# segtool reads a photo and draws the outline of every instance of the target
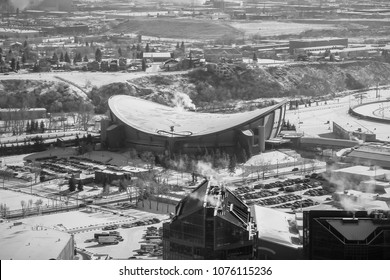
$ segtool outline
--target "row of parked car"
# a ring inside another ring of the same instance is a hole
[[[147,220],[139,221],[132,223],[126,223],[121,225],[122,228],[130,228],[140,226],[149,225],[159,223],[161,222],[161,220],[157,218],[152,218]]]
[[[265,189],[280,188],[293,185],[296,184],[302,183],[306,183],[310,182],[310,179],[308,178],[297,178],[295,179],[287,179],[283,181],[278,181],[266,184],[258,184],[253,187],[256,189]]]
[[[256,204],[261,205],[273,205],[280,204],[291,201],[295,200],[299,200],[302,199],[302,196],[298,195],[290,194],[286,195],[281,195],[276,197],[259,200]]]
[[[301,184],[298,184],[294,186],[291,186],[278,189],[281,191],[290,192],[301,191],[313,188],[316,188],[317,186],[309,184],[310,183],[305,183]]]
[[[314,196],[318,196],[329,195],[330,193],[330,192],[322,188],[318,189],[312,189],[305,192],[304,195]]]
[[[283,208],[281,209],[291,208],[292,210],[302,208],[308,207],[316,205],[320,204],[319,203],[314,201],[310,199],[305,199],[303,200],[292,202],[287,203],[273,207],[274,208]]]
[[[237,195],[241,198],[240,199],[250,200],[248,199],[257,199],[272,196],[278,195],[278,192],[267,190],[261,190],[261,191],[249,193],[241,194]]]

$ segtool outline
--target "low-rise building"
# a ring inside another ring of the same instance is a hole
[[[207,62],[211,62],[216,63],[223,61],[230,62],[242,62],[243,56],[241,52],[238,49],[234,48],[207,48],[205,49],[204,50],[204,57]]]
[[[74,259],[75,248],[73,235],[68,233],[34,225],[30,225],[20,222],[4,222],[0,224],[0,260],[48,260],[52,259],[61,260],[70,260]]]
[[[167,52],[144,52],[143,54],[143,58],[147,60],[150,60],[150,62],[164,62],[172,58],[171,53]]]

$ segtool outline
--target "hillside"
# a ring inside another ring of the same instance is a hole
[[[107,101],[110,96],[120,94],[135,96],[170,106],[180,107],[200,111],[225,111],[250,110],[255,108],[269,105],[272,100],[286,97],[291,98],[303,98],[307,97],[321,99],[332,98],[338,93],[349,90],[361,89],[378,85],[390,85],[390,64],[376,61],[354,61],[356,62],[332,63],[315,63],[295,64],[265,67],[257,69],[246,69],[242,68],[234,72],[233,76],[229,78],[222,78],[204,69],[199,69],[186,73],[179,73],[169,72],[169,75],[141,75],[134,77],[128,77],[126,82],[116,82],[109,84],[95,86],[88,93],[88,97],[85,102],[93,105],[96,113],[104,113],[108,110]],[[50,112],[61,112],[78,111],[79,105],[83,103],[83,98],[75,93],[68,84],[60,82],[29,80],[1,80],[0,85],[0,107],[45,107]],[[72,76],[66,77],[70,81],[77,84],[77,80],[71,80]]]
[[[37,107],[44,107],[50,112],[65,112],[78,111],[79,105],[83,102],[83,98],[72,90],[69,85],[61,82],[44,81],[34,80],[11,79],[9,80],[0,80],[0,108],[19,108],[28,107],[32,108]]]
[[[237,72],[234,76],[228,79],[221,78],[214,74],[200,69],[186,74],[174,76],[146,77],[132,80],[133,84],[140,88],[145,88],[149,90],[148,98],[171,106],[176,102],[169,102],[176,93],[189,95],[190,99],[189,105],[193,103],[197,108],[207,106],[211,104],[230,105],[242,100],[254,100],[263,98],[302,97],[329,98],[341,91],[363,89],[377,84],[382,85],[390,84],[390,64],[372,61],[355,61],[357,62],[334,63],[318,63],[275,66]],[[188,106],[192,108],[193,104]]]

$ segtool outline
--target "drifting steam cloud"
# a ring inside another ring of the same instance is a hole
[[[171,100],[177,110],[184,111],[186,110],[184,109],[190,109],[195,110],[196,108],[192,101],[188,95],[183,93],[175,93],[175,94]]]
[[[327,179],[336,189],[336,193],[335,198],[343,209],[353,212],[361,210],[365,210],[369,212],[375,209],[377,204],[373,202],[376,200],[377,194],[375,194],[376,189],[375,182],[375,178],[371,178],[370,183],[363,184],[357,181],[351,180],[351,178],[346,178],[343,176],[336,176],[332,175],[327,177]],[[376,169],[380,170],[380,167],[371,167],[371,169]],[[354,190],[356,191],[349,191]]]
[[[9,0],[10,2],[14,8],[18,8],[21,11],[29,7],[34,6],[39,4],[44,1],[42,0]]]

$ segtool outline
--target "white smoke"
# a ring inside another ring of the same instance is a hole
[[[197,192],[193,192],[188,195],[193,199],[199,200],[203,202],[206,202],[206,205],[214,207],[220,206],[221,202],[220,200],[220,196],[213,194],[212,195],[212,190],[211,193],[205,194],[205,196],[202,195],[202,196]],[[218,184],[218,185],[212,183],[212,181],[209,181],[208,184],[215,187],[215,186],[220,187],[222,186]]]
[[[196,108],[191,99],[187,94],[176,92],[171,100],[171,101],[176,109],[176,110],[180,111],[184,111],[187,109],[195,110]]]
[[[374,193],[376,186],[374,177],[370,178],[369,182],[362,183],[357,180],[352,180],[351,178],[347,178],[341,175],[330,172],[328,176],[324,176],[332,185],[336,187],[335,192],[339,194],[337,200],[341,207],[347,211],[355,212],[354,211],[364,210],[369,212],[373,210],[373,203],[378,195]],[[373,170],[374,169],[380,170],[380,167],[370,168]],[[366,167],[368,169],[371,167]]]
[[[198,161],[196,168],[197,173],[198,173],[205,177],[209,180],[213,182],[215,182],[219,185],[224,183],[225,182],[225,178],[219,172],[213,168],[211,163],[206,162],[202,161]]]
[[[39,4],[43,2],[43,0],[10,0],[11,4],[15,7],[13,8],[17,8],[21,11],[22,11],[27,8],[38,5]]]

